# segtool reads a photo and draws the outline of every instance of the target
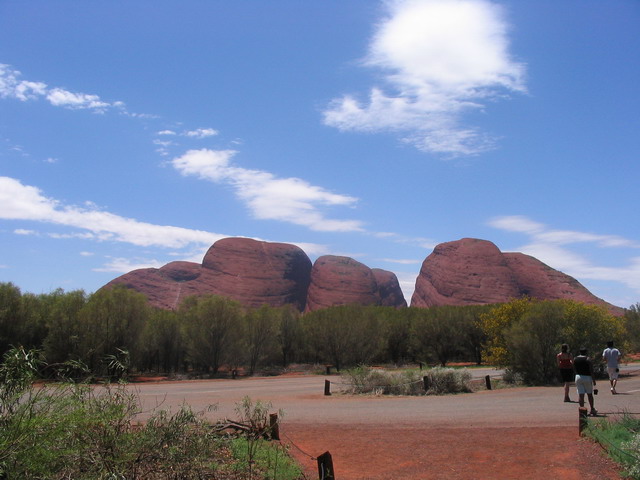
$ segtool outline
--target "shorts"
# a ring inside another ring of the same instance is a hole
[[[578,375],[578,373],[575,377],[575,381],[577,389],[578,394],[584,395],[585,394],[593,394],[593,386],[592,377],[589,375]]]
[[[619,374],[619,370],[618,367],[607,367],[607,370],[610,381],[611,380],[617,379]]]
[[[570,369],[560,369],[560,373],[562,382],[566,383],[573,382],[574,380],[574,374],[573,369],[569,368]]]

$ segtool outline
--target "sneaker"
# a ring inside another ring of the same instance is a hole
[[[590,412],[590,415],[595,416],[597,416],[598,412],[596,409],[592,409]]]
[[[564,400],[564,402],[569,403],[567,402],[571,402],[570,398],[569,397],[565,397]]]

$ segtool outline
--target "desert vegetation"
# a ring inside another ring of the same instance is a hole
[[[247,309],[231,299],[213,296],[189,297],[176,312],[150,308],[143,294],[121,287],[102,289],[90,296],[83,292],[56,290],[47,294],[24,294],[12,283],[0,283],[0,356],[13,346],[40,351],[39,358],[48,365],[44,374],[52,379],[58,376],[73,377],[74,362],[85,365],[95,378],[116,380],[136,374],[186,375],[212,376],[241,372],[248,374],[284,371],[293,364],[333,365],[338,371],[364,365],[382,364],[446,366],[454,362],[483,363],[507,368],[511,376],[530,384],[546,384],[556,381],[555,355],[561,343],[568,343],[574,351],[583,345],[596,355],[611,338],[626,351],[640,347],[640,304],[627,309],[625,317],[614,317],[603,308],[567,300],[541,301],[524,298],[501,304],[480,306],[413,308],[338,306],[301,314],[292,307]]]
[[[0,478],[13,479],[204,479],[232,480],[271,479],[294,480],[302,475],[280,444],[267,441],[272,431],[268,415],[271,405],[245,398],[237,407],[238,419],[234,424],[245,427],[236,435],[224,433],[226,422],[218,425],[205,422],[202,412],[194,412],[186,404],[174,412],[159,409],[151,413],[150,419],[143,424],[136,423],[136,415],[140,413],[140,403],[135,393],[120,384],[90,385],[68,381],[37,385],[33,382],[46,367],[34,352],[15,347],[5,353],[0,369]]]

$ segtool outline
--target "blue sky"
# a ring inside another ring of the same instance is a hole
[[[637,205],[638,156],[640,151],[640,2],[587,0],[487,1],[473,0],[337,1],[114,1],[104,2],[0,0],[0,281],[11,281],[26,292],[45,293],[57,288],[94,291],[123,272],[179,260],[201,261],[205,250],[218,239],[232,235],[297,244],[314,260],[321,254],[348,255],[369,266],[395,271],[409,301],[420,265],[436,244],[471,236],[492,241],[502,250],[524,252],[574,277],[599,297],[625,308],[640,301],[640,228]]]

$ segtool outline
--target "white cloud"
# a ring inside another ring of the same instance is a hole
[[[424,260],[425,259],[398,259],[388,258],[384,258],[380,260],[386,262],[390,263],[394,263],[403,265],[407,265],[422,264]]]
[[[22,101],[35,100],[39,98],[45,98],[52,106],[62,107],[72,109],[88,109],[99,113],[111,108],[124,108],[124,103],[119,101],[110,103],[102,100],[96,95],[69,91],[58,87],[50,88],[45,83],[28,81],[20,79],[21,73],[10,66],[5,64],[0,64],[0,98],[12,98]]]
[[[572,251],[570,245],[577,244],[592,244],[599,248],[623,248],[640,249],[640,243],[614,235],[605,235],[563,230],[553,230],[543,224],[531,220],[523,216],[505,216],[492,219],[487,223],[492,227],[507,231],[526,234],[529,238],[526,244],[517,248],[518,251],[532,256],[554,268],[577,278],[594,280],[609,281],[621,283],[640,293],[640,257],[630,257],[626,266],[614,267],[596,265],[583,256]]]
[[[184,247],[193,244],[210,245],[226,235],[177,227],[150,224],[99,210],[90,205],[88,207],[66,206],[55,200],[44,196],[38,188],[22,184],[18,180],[8,177],[0,177],[0,219],[37,221],[81,229],[84,232],[65,234],[51,234],[60,238],[75,236],[96,240],[125,242],[140,246],[157,246],[173,248]]]
[[[356,220],[341,220],[326,218],[321,211],[322,207],[339,206],[354,206],[358,200],[354,197],[332,193],[298,178],[279,178],[268,172],[241,168],[232,165],[231,160],[237,152],[233,150],[223,150],[217,151],[206,149],[188,151],[183,155],[172,160],[173,167],[184,175],[190,175],[217,183],[223,183],[233,186],[236,194],[245,204],[257,219],[278,220],[304,226],[317,231],[362,231],[362,223]]]
[[[388,92],[381,87],[372,87],[368,102],[362,102],[350,94],[333,100],[324,114],[324,123],[344,131],[383,132],[399,133],[402,138],[422,151],[454,155],[479,153],[494,146],[492,140],[475,129],[463,126],[461,118],[465,112],[482,108],[486,101],[509,92],[524,92],[524,66],[510,59],[508,52],[507,25],[504,20],[501,7],[487,0],[397,0],[388,2],[388,15],[380,24],[369,46],[369,52],[363,64],[381,71],[388,86]]]
[[[28,236],[36,235],[38,234],[37,232],[33,230],[23,229],[15,229],[13,233],[17,235],[21,235]]]
[[[165,264],[157,260],[136,259],[134,260],[123,258],[117,258],[113,257],[102,267],[93,269],[94,271],[101,272],[127,273],[133,270],[148,268],[160,268]]]
[[[157,135],[176,135],[176,132],[172,130],[164,130],[157,132]]]
[[[183,134],[187,136],[200,139],[212,136],[218,135],[218,131],[211,128],[200,128],[191,131],[187,131]]]

